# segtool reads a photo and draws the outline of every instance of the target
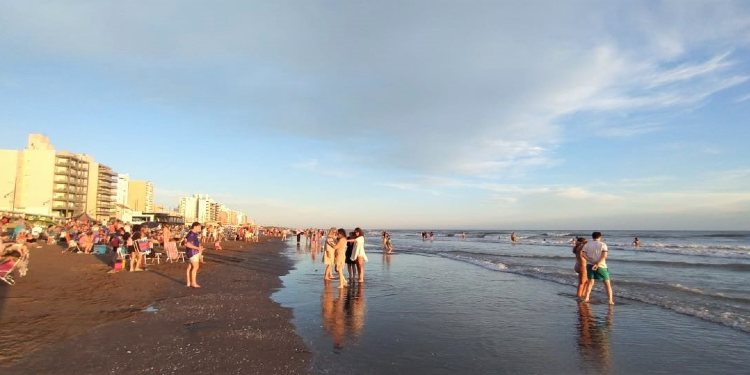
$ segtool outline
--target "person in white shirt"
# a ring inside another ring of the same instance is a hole
[[[348,242],[354,242],[354,248],[350,259],[356,262],[356,267],[358,272],[359,278],[360,283],[364,282],[364,263],[368,260],[365,251],[365,240],[363,232],[360,228],[356,228],[354,232],[356,237]]]
[[[588,280],[585,298],[584,302],[589,302],[590,295],[596,279],[602,279],[608,296],[608,304],[614,305],[613,293],[610,278],[606,261],[608,254],[608,249],[607,244],[601,241],[602,234],[599,232],[593,232],[592,237],[593,241],[586,242],[582,250],[583,254],[587,262],[586,266],[587,270]]]

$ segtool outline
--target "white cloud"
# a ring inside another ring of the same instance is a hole
[[[741,103],[750,100],[750,94],[746,94],[746,95],[741,96],[736,99],[735,98],[735,103]]]
[[[661,124],[650,123],[644,124],[629,125],[617,126],[609,126],[597,129],[596,134],[601,137],[610,138],[625,138],[637,136],[660,131],[664,128]]]
[[[554,154],[565,130],[560,125],[568,115],[588,111],[612,113],[648,111],[700,104],[714,94],[746,82],[749,77],[737,71],[737,56],[727,52],[748,44],[740,38],[750,31],[747,6],[740,2],[723,2],[718,4],[631,2],[601,7],[599,2],[545,3],[545,12],[526,2],[463,3],[387,2],[346,4],[332,9],[326,3],[266,2],[223,1],[210,7],[172,2],[152,3],[145,12],[142,5],[127,3],[90,3],[79,5],[52,3],[4,3],[0,8],[0,21],[4,26],[0,47],[12,46],[19,51],[76,64],[99,63],[150,98],[196,111],[210,106],[258,119],[252,125],[334,144],[337,136],[372,149],[351,154],[373,164],[404,168],[418,174],[452,172],[470,176],[493,177],[559,164]],[[632,125],[602,131],[611,136],[635,136],[658,130],[660,126]],[[312,173],[330,173],[318,167],[307,167]]]

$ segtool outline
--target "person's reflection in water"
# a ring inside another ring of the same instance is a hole
[[[584,303],[578,303],[579,320],[578,325],[579,333],[578,344],[584,367],[592,369],[598,373],[607,373],[611,372],[612,365],[610,335],[613,322],[613,314],[614,306],[609,305],[605,319],[597,318],[593,313],[590,304]]]
[[[364,287],[362,283],[357,283],[356,287],[349,288],[347,292],[345,304],[344,308],[346,313],[347,321],[347,326],[351,332],[352,336],[356,338],[360,336],[364,327],[365,323],[366,303],[364,291]]]
[[[391,257],[392,255],[386,252],[383,252],[383,267],[387,270],[391,269],[390,268],[391,262]]]
[[[365,315],[365,302],[363,285],[361,283],[349,288],[334,288],[331,283],[326,283],[321,301],[322,324],[325,331],[331,336],[333,343],[334,351],[342,350],[348,336],[354,338],[359,337],[364,327]]]

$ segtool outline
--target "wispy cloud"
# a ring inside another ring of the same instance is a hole
[[[325,3],[311,2],[303,13],[297,4],[284,2],[258,3],[227,1],[210,9],[167,2],[153,5],[145,15],[137,5],[113,3],[80,6],[4,3],[0,8],[4,37],[23,36],[25,51],[75,62],[98,61],[147,98],[197,111],[206,108],[234,113],[243,122],[287,135],[312,138],[333,146],[335,138],[369,145],[373,151],[366,160],[419,173],[450,172],[489,178],[555,165],[566,115],[591,111],[607,116],[698,105],[717,93],[747,82],[731,49],[749,30],[746,8],[732,2],[713,5],[667,3],[620,7],[615,14],[589,4],[546,3],[543,15],[534,4],[514,2],[420,4],[360,3],[328,11]],[[635,125],[604,130],[604,136],[636,136],[659,130],[659,126]],[[297,166],[315,173],[338,175],[312,164]],[[120,15],[115,22],[100,22],[112,14]],[[357,33],[351,33],[351,20],[358,20]],[[703,59],[690,53],[697,50],[710,56]],[[507,38],[523,30],[521,38]],[[528,29],[530,22],[544,27]]]
[[[597,129],[596,134],[601,137],[610,138],[625,138],[637,136],[660,131],[663,130],[663,126],[655,123],[628,125],[618,126],[609,126]]]
[[[309,159],[292,164],[292,168],[314,174],[331,177],[338,177],[342,178],[348,176],[352,176],[355,172],[350,172],[346,173],[342,171],[331,166],[326,167],[322,166],[318,159]]]

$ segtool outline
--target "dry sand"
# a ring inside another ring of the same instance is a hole
[[[290,270],[291,264],[281,253],[283,243],[273,240],[257,244],[227,242],[221,252],[208,251],[199,274],[202,289],[185,288],[185,263],[152,265],[147,272],[108,274],[106,263],[93,255],[61,254],[56,246],[33,247],[29,274],[12,287],[0,286],[0,372],[11,374],[172,374],[216,373],[221,374],[294,374],[307,372],[311,356],[290,321],[292,313],[271,300],[270,294],[282,285],[279,278]]]

